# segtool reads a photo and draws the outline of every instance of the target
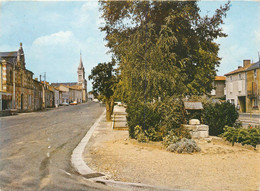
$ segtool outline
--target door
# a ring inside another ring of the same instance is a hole
[[[21,110],[23,110],[23,94],[21,94]]]

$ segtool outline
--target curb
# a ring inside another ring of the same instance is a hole
[[[87,166],[82,157],[84,150],[89,141],[96,127],[97,127],[103,116],[106,111],[104,111],[100,116],[97,121],[93,124],[87,133],[77,146],[73,151],[71,156],[71,160],[72,166],[76,169],[78,173],[82,175],[85,175],[90,174],[95,172]]]
[[[189,191],[191,190],[179,189],[173,189],[165,187],[161,187],[150,185],[139,183],[135,183],[116,181],[112,180],[106,175],[93,171],[84,161],[82,156],[85,148],[89,141],[95,129],[99,124],[106,111],[107,110],[105,110],[91,127],[87,133],[77,146],[73,151],[71,157],[71,163],[72,165],[80,175],[82,175],[84,179],[90,181],[113,187],[116,187],[121,189],[132,190],[155,190],[176,191]]]

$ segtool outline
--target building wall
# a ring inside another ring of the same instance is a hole
[[[246,106],[247,110],[247,112],[253,112],[260,113],[260,69],[256,69],[256,77],[254,74],[254,70],[247,71],[247,99],[246,97],[247,102]]]
[[[41,110],[43,107],[43,96],[42,87],[43,85],[41,83],[36,80],[34,80],[34,110]]]
[[[230,75],[229,74],[226,78],[226,100],[231,102],[232,103],[236,104],[235,105],[239,104],[238,97],[241,97],[246,96],[246,73],[244,72],[239,72],[241,73],[237,73]]]

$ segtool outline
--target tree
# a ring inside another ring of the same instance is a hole
[[[88,76],[89,80],[92,80],[93,91],[95,95],[99,95],[103,97],[105,101],[106,105],[106,120],[109,121],[111,120],[111,116],[113,112],[114,102],[114,93],[117,81],[116,74],[115,76],[115,71],[113,68],[115,65],[115,61],[113,58],[112,61],[107,63],[100,63],[91,70],[91,75]]]
[[[219,45],[214,42],[215,38],[227,36],[222,31],[221,25],[229,7],[228,3],[216,10],[215,14],[211,17],[201,17],[199,13],[200,11],[196,1],[100,1],[101,6],[102,16],[105,21],[105,25],[100,30],[106,32],[107,45],[119,63],[119,69],[121,73],[121,77],[119,85],[123,100],[128,103],[138,100],[145,100],[150,101],[159,97],[163,99],[170,96],[200,95],[211,91],[213,82],[220,59],[218,56]]]

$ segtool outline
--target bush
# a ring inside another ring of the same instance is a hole
[[[228,102],[222,102],[224,103],[206,104],[204,105],[204,109],[202,113],[202,120],[205,124],[209,125],[209,134],[215,136],[222,134],[224,132],[224,128],[226,125],[229,126],[233,126],[236,121],[237,120],[239,115],[234,105]]]
[[[243,145],[247,144],[256,147],[257,144],[260,144],[260,129],[259,127],[244,129],[246,128],[237,128],[225,126],[223,135],[224,139],[232,143],[233,146],[235,142],[241,143]]]
[[[194,140],[185,138],[182,138],[181,140],[173,144],[171,144],[167,147],[167,151],[181,153],[187,153],[198,152],[202,149],[199,148]]]
[[[126,111],[128,115],[127,116],[127,122],[129,129],[129,136],[132,138],[136,138],[135,133],[135,127],[137,126],[142,127],[143,132],[147,131],[147,134],[153,134],[155,130],[155,132],[159,132],[158,128],[160,121],[160,116],[158,112],[156,110],[151,103],[147,103],[145,104],[141,102],[136,103],[128,104],[127,107]],[[158,135],[153,135],[156,136]]]
[[[166,136],[167,135],[169,131],[176,129],[177,129],[185,122],[184,109],[183,103],[181,99],[176,97],[168,97],[163,100],[164,101],[156,102],[155,107],[157,108],[157,112],[160,113],[161,122],[159,128],[163,135],[164,136]]]
[[[167,147],[171,144],[173,144],[177,142],[183,138],[191,139],[191,135],[189,131],[185,128],[181,126],[180,128],[177,128],[170,131],[168,133],[163,139],[163,145]]]
[[[151,128],[148,130],[143,131],[143,128],[141,126],[137,125],[134,129],[134,138],[138,140],[140,142],[148,142],[149,140],[152,141],[158,141],[162,140],[162,137],[159,132],[155,131],[155,129],[153,128]]]

